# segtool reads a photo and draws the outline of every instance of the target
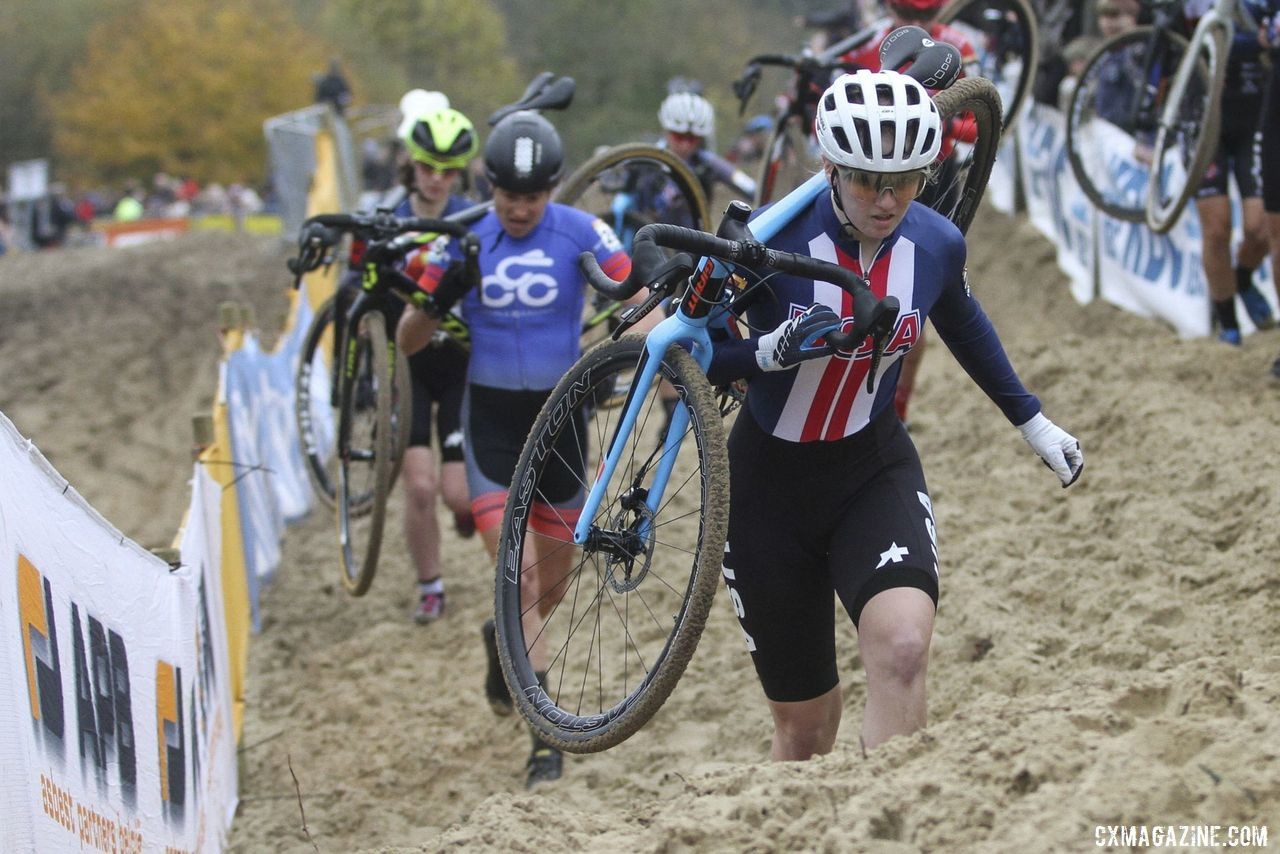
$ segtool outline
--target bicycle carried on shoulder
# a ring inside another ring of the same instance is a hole
[[[845,55],[867,45],[886,28],[884,18],[817,53],[807,48],[796,54],[766,54],[751,58],[733,88],[743,112],[757,88],[765,65],[793,69],[792,80],[775,117],[774,126],[759,167],[754,204],[758,207],[789,192],[818,170],[819,163],[812,131],[818,100],[836,72],[855,72],[859,66],[841,60]],[[1033,85],[1039,53],[1038,20],[1027,0],[952,0],[937,14],[936,22],[953,27],[973,43],[978,53],[978,75],[992,82],[1003,106],[999,115],[1001,127],[1010,128]],[[952,181],[958,183],[968,151],[962,143],[948,160],[957,161],[942,169],[952,174]],[[885,61],[882,53],[881,68],[897,68],[895,63]],[[938,196],[945,199],[948,195],[944,189]],[[956,119],[956,112],[943,117]]]
[[[696,649],[716,588],[728,522],[728,462],[721,406],[705,374],[711,358],[711,326],[733,321],[739,300],[751,289],[765,287],[771,270],[834,282],[852,297],[852,321],[829,342],[869,362],[869,387],[900,308],[895,297],[878,300],[852,270],[806,256],[773,251],[764,244],[830,185],[820,172],[750,222],[746,204],[732,202],[716,235],[664,224],[645,225],[635,236],[632,273],[623,283],[611,280],[587,254],[580,259],[590,283],[609,298],[622,301],[648,286],[651,295],[628,315],[615,337],[584,354],[552,391],[531,430],[514,473],[500,535],[495,595],[499,657],[518,709],[542,738],[568,752],[596,752],[620,743],[641,728],[667,699]],[[966,88],[983,89],[974,102],[996,106],[987,116],[992,143],[972,167],[976,174],[989,174],[999,133],[999,98],[990,82],[971,77]],[[621,333],[670,297],[676,311],[642,337]],[[547,580],[533,557],[553,554],[562,562],[568,550],[567,574]],[[581,512],[561,510],[565,482],[577,483],[586,497]],[[668,424],[658,386],[668,382],[679,395]],[[604,405],[620,387],[628,390],[621,406]],[[682,253],[668,259],[659,246]]]
[[[358,259],[363,281],[348,306],[331,298],[329,316],[318,316],[307,342],[319,346],[326,319],[336,331],[332,365],[331,402],[336,400],[337,426],[333,457],[336,468],[332,481],[315,442],[313,380],[316,362],[307,351],[299,367],[297,411],[307,465],[314,482],[322,475],[332,486],[345,590],[355,597],[367,593],[376,571],[385,520],[386,503],[412,415],[407,367],[395,343],[395,331],[387,316],[392,296],[421,308],[430,298],[396,267],[403,257],[421,246],[423,234],[457,237],[472,275],[478,275],[478,242],[464,224],[450,219],[398,218],[384,211],[371,214],[324,214],[311,217],[302,225],[298,256],[288,263],[299,282],[302,275],[332,260],[332,250],[347,233],[364,245]]]
[[[1153,22],[1105,40],[1087,62],[1072,93],[1067,114],[1066,146],[1072,173],[1094,206],[1108,215],[1128,222],[1144,222],[1158,234],[1172,229],[1198,187],[1219,143],[1222,99],[1230,47],[1237,18],[1243,27],[1257,29],[1239,0],[1217,0],[1198,23],[1189,40],[1181,34],[1182,0],[1145,0]]]

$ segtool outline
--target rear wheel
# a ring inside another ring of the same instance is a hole
[[[1032,88],[1039,60],[1039,22],[1027,0],[952,0],[938,13],[937,20],[960,31],[974,47],[978,54],[979,76],[991,80],[999,93],[1003,105],[1002,124],[1006,134],[1013,124]]]
[[[961,141],[957,141],[946,158],[939,164],[935,181],[926,187],[919,200],[943,214],[963,232],[970,226],[985,190],[998,150],[1001,134],[1001,100],[995,86],[985,78],[962,78],[949,88],[938,93],[933,97],[945,123],[961,129]]]
[[[565,489],[586,491],[602,459],[627,407],[610,406],[617,387],[631,387],[644,346],[641,336],[626,336],[588,351],[563,378],[542,409],[523,450],[510,491],[499,545],[496,608],[499,653],[505,677],[521,713],[545,740],[571,752],[595,752],[620,743],[646,723],[669,696],[695,650],[716,588],[728,518],[728,462],[721,416],[706,377],[686,350],[673,346],[663,359],[658,380],[636,400],[638,416],[584,545],[572,541],[577,511],[559,509],[573,504]],[[688,425],[664,445],[667,430],[658,390],[664,379],[676,390],[677,424]],[[680,451],[656,509],[647,504],[657,468]]]
[[[391,483],[393,372],[396,356],[389,347],[383,314],[371,310],[362,317],[354,340],[345,342],[346,360],[355,367],[352,375],[343,375],[338,431],[336,508],[344,587],[354,596],[362,595],[369,589],[376,571],[385,520],[386,504]],[[357,512],[353,509],[365,504],[368,510]]]

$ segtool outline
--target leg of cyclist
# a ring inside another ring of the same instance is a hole
[[[841,685],[837,685],[815,699],[793,702],[768,701],[774,724],[770,758],[775,761],[805,761],[816,755],[823,755],[832,751],[838,731],[843,703]]]
[[[401,472],[405,497],[404,531],[410,554],[417,571],[418,600],[415,604],[414,619],[420,623],[430,623],[442,617],[444,606],[444,588],[441,573],[441,533],[436,511],[440,482],[435,453],[430,446],[412,445],[405,449]]]
[[[863,609],[858,626],[859,648],[867,678],[867,697],[861,734],[864,749],[873,748],[894,735],[908,734],[924,727],[926,722],[926,672],[934,619],[934,604],[929,595],[920,589],[903,587],[886,590],[871,598]]]

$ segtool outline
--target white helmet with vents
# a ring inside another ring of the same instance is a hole
[[[702,96],[691,92],[683,91],[669,95],[662,103],[658,114],[661,125],[666,131],[684,134],[693,134],[703,137],[710,137],[714,130],[714,110],[710,102]]]
[[[939,112],[926,89],[911,77],[892,71],[861,71],[841,75],[824,93],[819,103],[815,121],[815,133],[823,154],[835,164],[873,172],[901,172],[924,168],[934,162],[941,149],[941,121]]]

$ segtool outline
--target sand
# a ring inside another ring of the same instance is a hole
[[[842,620],[839,645],[847,715],[834,753],[808,764],[766,762],[771,725],[727,597],[719,595],[697,655],[669,702],[640,734],[604,754],[567,758],[564,780],[528,793],[522,785],[528,739],[515,719],[495,719],[483,699],[479,624],[492,607],[492,580],[479,539],[446,541],[449,616],[428,628],[410,622],[412,585],[396,494],[382,565],[369,596],[352,600],[340,589],[331,519],[322,511],[288,530],[279,575],[263,595],[264,626],[251,648],[239,811],[229,841],[233,851],[1094,851],[1097,825],[1267,824],[1280,835],[1280,510],[1280,386],[1267,378],[1280,333],[1254,334],[1239,351],[1208,340],[1180,342],[1163,326],[1099,303],[1079,307],[1053,262],[1053,249],[1024,222],[987,211],[973,229],[970,278],[1026,383],[1044,401],[1045,413],[1083,441],[1088,465],[1080,484],[1064,491],[934,338],[912,408],[912,430],[926,465],[941,542],[942,598],[931,655],[929,726],[862,756],[856,740],[865,688],[852,629]],[[167,544],[185,507],[191,414],[206,408],[216,383],[216,305],[225,298],[252,302],[265,329],[277,329],[284,314],[284,248],[264,237],[196,235],[167,244],[124,250],[84,249],[0,259],[0,354],[7,367],[0,408],[113,523],[145,545]]]

